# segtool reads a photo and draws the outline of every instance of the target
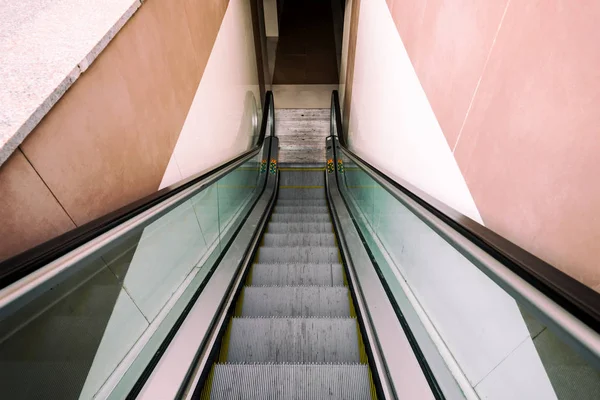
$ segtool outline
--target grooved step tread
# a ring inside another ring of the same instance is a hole
[[[280,186],[324,186],[325,181],[324,176],[324,167],[323,169],[310,171],[294,170],[287,170],[280,175]]]
[[[321,199],[325,200],[325,192],[324,188],[280,188],[279,190],[278,197],[281,199],[286,200],[316,200]]]
[[[311,206],[318,206],[327,207],[327,203],[324,198],[322,199],[278,199],[276,205],[277,206],[287,207],[300,206],[306,207]]]
[[[338,263],[326,264],[315,264],[298,263],[294,264],[255,264],[253,267],[251,284],[256,286],[263,285],[316,285],[339,286],[344,285],[343,272],[342,265]]]
[[[294,206],[275,206],[274,213],[280,214],[281,213],[299,213],[326,214],[330,213],[327,206],[306,206],[296,205]]]
[[[327,264],[340,262],[337,247],[270,247],[263,246],[259,248],[258,261],[260,263],[323,263]]]
[[[283,222],[270,222],[267,227],[267,232],[270,233],[333,233],[333,226],[331,222],[321,222],[323,223],[311,222],[289,223]]]
[[[268,317],[272,316],[281,317],[350,317],[349,294],[347,287],[285,287],[245,287],[243,294],[243,302],[241,316],[246,317]]]
[[[234,318],[231,324],[226,362],[284,363],[288,362],[309,363],[359,363],[360,359],[356,320],[352,318]]]
[[[266,233],[263,237],[263,242],[264,246],[318,246],[331,247],[336,245],[334,233]]]
[[[294,223],[298,222],[305,223],[322,223],[331,222],[330,217],[328,213],[317,214],[309,213],[273,213],[271,216],[271,222],[279,222]]]
[[[324,365],[313,364],[309,365],[295,364],[278,365],[266,364],[216,364],[214,368],[210,391],[210,398],[218,400],[241,399],[266,399],[299,400],[325,399],[334,400],[372,400],[370,389],[370,375],[367,365],[335,365],[330,364]]]

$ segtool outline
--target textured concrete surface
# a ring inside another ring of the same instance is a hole
[[[276,109],[275,130],[280,142],[280,146],[279,159],[280,163],[325,163],[325,138],[329,135],[330,127],[330,109]]]
[[[7,159],[53,106],[88,67],[141,5],[141,0],[104,0],[100,2],[81,0],[0,0],[0,88],[0,166]]]

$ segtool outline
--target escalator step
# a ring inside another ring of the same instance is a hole
[[[306,199],[302,200],[298,199],[277,199],[276,207],[293,207],[297,206],[306,207],[327,207],[327,203],[325,199]]]
[[[297,285],[341,286],[344,285],[342,264],[333,263],[331,264],[256,264],[253,266],[252,279],[251,283],[258,286],[269,285],[274,286]]]
[[[282,317],[350,317],[349,294],[347,287],[284,287],[245,287],[243,296],[242,317],[267,317],[271,316]]]
[[[285,246],[289,247],[298,246],[316,246],[331,247],[336,245],[334,233],[290,233],[286,234],[284,233],[278,234],[268,233],[263,236],[263,242],[264,246]]]
[[[314,399],[347,400],[366,400],[371,399],[369,370],[367,366],[354,364],[346,365],[304,365],[292,364],[280,365],[216,364],[214,368],[210,397],[217,400],[234,399],[271,399],[294,400]]]
[[[318,170],[308,171],[290,170],[286,171],[280,175],[280,186],[324,186],[325,181],[324,176],[324,168]]]
[[[333,227],[331,222],[313,223],[298,223],[276,222],[270,222],[268,225],[267,232],[270,233],[333,233]]]
[[[289,362],[306,363],[359,363],[360,359],[356,320],[352,318],[233,318],[231,325],[228,345],[227,362],[266,363],[270,362],[283,363]]]
[[[278,195],[279,199],[290,200],[302,200],[307,199],[312,200],[321,199],[325,199],[325,188],[280,188]]]
[[[258,263],[279,263],[283,264],[288,263],[323,263],[327,264],[339,262],[337,247],[271,247],[263,246],[259,249],[258,258]]]
[[[321,214],[299,213],[273,213],[271,216],[271,222],[275,222],[298,223],[296,222],[305,223],[320,223],[331,222],[329,213]]]
[[[326,206],[314,206],[306,205],[308,206],[298,205],[292,206],[275,206],[274,213],[300,213],[323,214],[327,214],[330,212]]]

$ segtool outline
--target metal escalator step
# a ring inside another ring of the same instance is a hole
[[[310,200],[319,199],[325,199],[325,191],[324,187],[318,188],[280,188],[278,194],[278,199],[289,199],[293,200],[302,199],[312,199]]]
[[[210,395],[211,399],[220,400],[238,399],[242,400],[251,399],[311,400],[316,399],[345,400],[371,400],[369,369],[367,365],[353,364],[329,364],[325,365],[313,364],[308,365],[298,364],[215,364]]]
[[[318,170],[283,170],[280,175],[280,186],[324,186],[325,182],[324,171],[325,173],[325,168],[318,168]]]
[[[335,235],[332,233],[296,233],[286,234],[284,233],[280,234],[268,233],[263,236],[263,244],[266,246],[323,246],[328,247],[336,245],[335,240]]]
[[[252,284],[257,286],[262,285],[282,286],[289,285],[315,285],[342,286],[344,283],[342,265],[337,263],[327,264],[301,264],[254,264],[252,272]]]
[[[270,222],[281,222],[294,223],[298,222],[303,223],[323,223],[331,221],[329,213],[323,214],[297,213],[272,213]]]
[[[268,224],[267,231],[269,233],[333,233],[333,227],[331,222],[311,223],[298,223],[276,222],[271,222]]]
[[[233,318],[230,329],[227,356],[227,362],[272,362],[283,363],[287,362],[310,363],[359,363],[360,359],[356,320],[352,318]]]
[[[347,287],[291,287],[287,286],[273,287],[259,287],[251,286],[244,289],[242,309],[242,317],[249,317],[350,317],[349,293]]]
[[[337,247],[271,247],[263,246],[259,248],[258,263],[323,263],[327,264],[339,262],[338,251]]]
[[[325,199],[303,199],[305,200],[297,199],[277,199],[276,207],[280,206],[283,207],[294,207],[298,206],[307,207],[327,207],[327,203]]]
[[[329,214],[329,209],[325,206],[303,206],[299,205],[293,206],[285,206],[287,205],[282,206],[276,205],[274,209],[274,213],[300,213],[323,214]]]

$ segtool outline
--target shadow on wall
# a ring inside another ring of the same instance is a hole
[[[600,170],[600,138],[597,127],[600,123],[598,66],[600,62],[600,49],[597,44],[600,5],[594,2],[581,5],[553,0],[520,2],[506,0],[491,2],[479,1],[426,4],[416,1],[389,0],[388,8],[414,68],[486,226],[595,290],[600,291],[600,275],[597,261],[600,226],[596,217],[600,212],[600,191],[596,171]]]
[[[231,1],[203,75],[202,80],[199,85],[159,187],[162,188],[187,177],[207,170],[225,160],[230,159],[249,149],[253,143],[254,129],[252,112],[261,98],[252,21],[250,17],[251,8],[249,2],[240,0]],[[252,92],[254,99],[254,104],[249,97]],[[251,129],[244,133],[245,128]]]

